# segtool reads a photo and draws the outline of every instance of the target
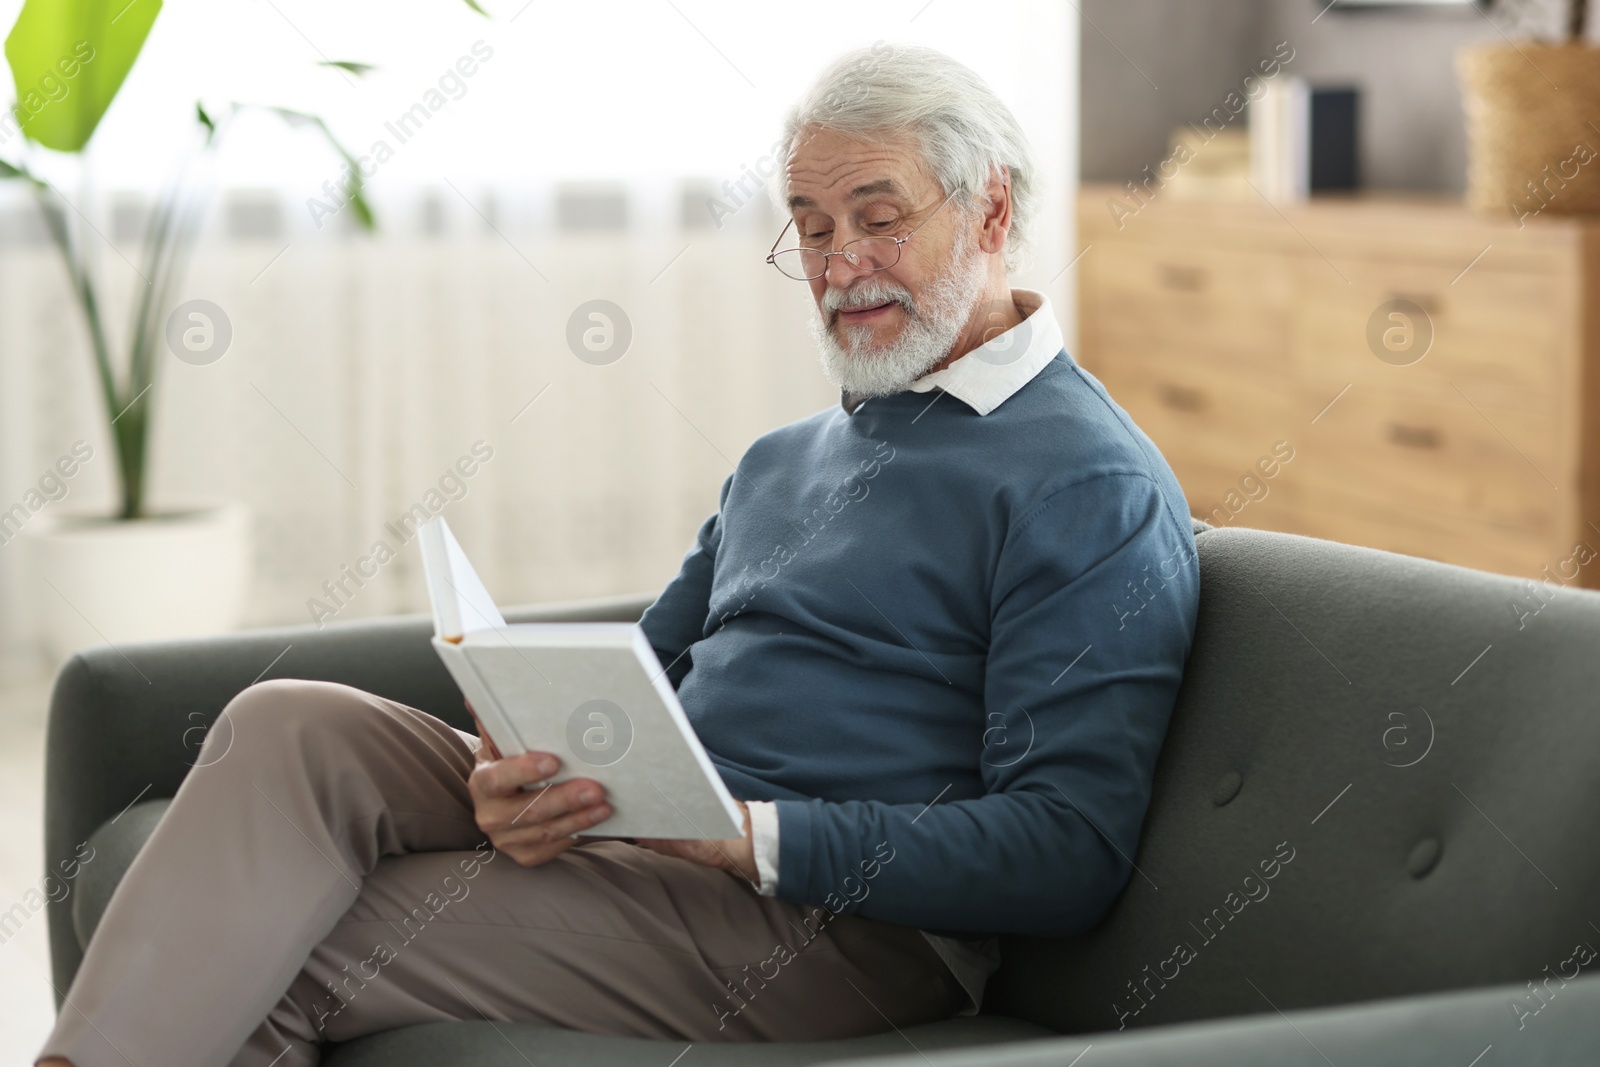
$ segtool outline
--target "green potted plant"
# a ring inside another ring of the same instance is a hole
[[[1590,6],[1587,0],[1565,0],[1559,29],[1537,24],[1547,7],[1527,0],[1493,0],[1489,17],[1502,29],[1490,42],[1461,49],[1457,61],[1467,125],[1469,153],[1467,203],[1481,212],[1507,215],[1521,226],[1541,213],[1582,214],[1600,211],[1600,50],[1584,40]]]
[[[17,103],[0,116],[1,141],[0,177],[29,185],[49,235],[58,251],[90,351],[105,419],[105,440],[80,441],[75,457],[80,461],[109,446],[116,465],[117,504],[111,514],[72,513],[59,505],[32,516],[29,501],[0,517],[10,535],[19,532],[32,549],[31,565],[41,578],[36,611],[47,647],[59,657],[82,645],[224,631],[238,624],[247,595],[251,555],[248,513],[242,502],[227,500],[151,503],[148,464],[155,382],[164,359],[175,357],[168,334],[216,342],[214,321],[169,322],[206,200],[205,184],[194,177],[200,157],[216,151],[234,117],[248,106],[235,104],[211,112],[197,103],[194,148],[151,212],[142,247],[141,277],[120,342],[109,327],[103,283],[97,271],[99,233],[41,166],[42,151],[77,157],[78,168],[97,128],[133,66],[160,10],[160,0],[108,4],[103,0],[27,0],[5,42],[5,56],[16,86]],[[347,163],[346,199],[356,221],[369,230],[375,225],[354,160],[316,116],[269,107],[283,119],[318,132]],[[334,63],[348,72],[362,73],[363,64]]]

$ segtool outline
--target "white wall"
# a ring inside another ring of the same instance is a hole
[[[233,319],[235,345],[219,363],[199,368],[166,358],[155,393],[153,501],[213,493],[244,498],[255,508],[258,575],[250,624],[310,621],[306,603],[479,438],[497,454],[446,513],[498,599],[510,603],[657,589],[671,577],[736,458],[757,434],[838,401],[819,371],[805,326],[808,292],[761,262],[781,223],[758,196],[721,228],[710,225],[703,199],[762,155],[777,135],[781,110],[837,52],[881,39],[932,44],[974,67],[1017,112],[1045,168],[1034,264],[1015,283],[1048,291],[1072,337],[1075,245],[1070,207],[1077,174],[1077,18],[1050,0],[855,5],[827,0],[796,10],[712,0],[561,5],[488,2],[495,20],[464,14],[458,0],[388,5],[277,0],[277,7],[238,0],[171,0],[94,149],[95,196],[65,184],[107,237],[98,249],[118,325],[137,279],[138,239],[118,226],[112,204],[161,180],[195,93],[216,83],[321,111],[357,151],[474,39],[491,41],[495,58],[371,181],[384,226],[376,239],[312,225],[304,201],[330,173],[325,153],[265,123],[240,132],[224,158],[222,191],[179,299],[212,299]],[[26,202],[0,201],[0,501],[13,502],[80,436],[99,453],[71,488],[73,506],[110,507],[113,459],[83,340],[52,249],[39,241]],[[599,369],[576,360],[563,339],[571,310],[596,296],[621,304],[635,325],[633,347],[619,363]],[[0,547],[0,663],[33,655],[30,598],[42,594],[16,544]],[[337,618],[423,608],[414,553],[383,569]],[[561,181],[611,182],[627,204],[615,229],[575,230],[561,221]],[[332,58],[394,59],[382,75],[353,87],[319,67],[307,38]],[[0,26],[8,26],[20,0],[0,0]],[[550,390],[513,425],[511,417],[546,385]]]

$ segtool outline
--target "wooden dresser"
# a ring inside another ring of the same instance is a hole
[[[1193,513],[1215,525],[1244,525],[1312,535],[1562,584],[1600,587],[1600,222],[1543,216],[1526,221],[1477,216],[1453,201],[1418,198],[1321,199],[1298,205],[1182,201],[1157,195],[1143,207],[1116,187],[1085,187],[1080,194],[1079,337],[1076,355],[1157,443],[1179,476]]]

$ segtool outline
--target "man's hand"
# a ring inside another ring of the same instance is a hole
[[[468,790],[474,801],[476,822],[497,850],[508,855],[521,866],[534,866],[549,861],[579,842],[579,832],[590,828],[612,815],[612,808],[604,800],[604,787],[591,779],[575,778],[528,792],[521,789],[523,784],[544,782],[559,770],[559,759],[550,753],[530,752],[509,758],[480,759],[468,779]]]
[[[603,786],[589,779],[575,779],[531,793],[520,790],[521,783],[542,781],[556,773],[560,762],[553,754],[532,752],[510,759],[503,758],[468,701],[466,705],[482,740],[477,763],[468,783],[476,808],[477,823],[498,850],[505,852],[523,867],[543,863],[583,840],[576,832],[608,818],[613,809],[603,802]],[[743,801],[737,801],[743,817],[744,837],[718,840],[670,839],[635,839],[637,844],[658,852],[734,873],[759,888],[759,872],[754,859],[748,808]],[[592,789],[597,802],[587,801],[585,787]]]
[[[478,755],[480,761],[487,759],[492,760],[500,760],[502,756],[478,717],[469,700],[464,699],[464,703],[477,728],[477,732],[482,743]]]
[[[714,840],[638,838],[637,844],[666,855],[674,856],[710,867],[725,870],[737,875],[759,888],[759,873],[754,856],[748,807],[743,801],[736,801],[743,816],[744,837]]]

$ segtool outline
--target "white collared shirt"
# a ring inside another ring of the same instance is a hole
[[[1046,294],[1035,290],[1012,288],[1012,301],[1024,315],[1024,321],[961,356],[945,368],[928,373],[910,384],[908,390],[914,392],[928,392],[936,387],[968,404],[980,416],[987,415],[1025,385],[1064,348],[1063,334]],[[841,394],[841,404],[848,413],[854,413],[862,400],[850,394]]]

